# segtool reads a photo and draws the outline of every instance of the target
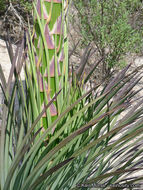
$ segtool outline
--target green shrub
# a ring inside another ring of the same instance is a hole
[[[33,5],[31,4],[33,3],[26,0],[19,0],[19,1],[22,7],[23,6],[24,7],[27,12],[28,10],[28,12],[32,10]]]
[[[0,0],[0,12],[1,14],[4,10],[5,11],[6,6],[5,5],[5,1],[4,0]]]
[[[102,1],[94,0],[87,1],[79,0],[74,0],[74,6],[76,7],[81,29],[80,33],[81,33],[83,45],[87,45],[90,42],[94,42],[96,48],[97,48],[99,56],[103,58],[103,73],[109,74],[111,70],[115,66],[122,66],[123,61],[123,57],[129,52],[139,52],[141,48],[142,44],[143,28],[139,30],[135,28],[133,29],[131,25],[130,20],[131,15],[136,13],[141,6],[141,2],[134,0],[130,1],[130,0],[121,1],[117,0],[100,0]]]

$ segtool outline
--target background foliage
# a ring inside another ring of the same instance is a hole
[[[32,9],[32,0],[11,0],[11,3],[21,5],[19,6],[23,6],[26,11],[31,11]],[[0,0],[0,13],[2,14],[5,10],[10,1],[8,0]]]
[[[142,41],[143,33],[143,24],[137,26],[132,24],[133,18],[138,14],[142,15],[142,2],[135,0],[132,1],[128,0],[123,1],[115,0],[116,1],[110,0],[108,1],[104,0],[100,1],[96,0],[86,1],[78,0],[80,1],[74,0],[74,5],[77,10],[77,14],[79,19],[82,44],[84,46],[90,43],[94,44],[93,48],[96,48],[98,52],[98,56],[103,57],[103,62],[102,73],[108,75],[110,74],[111,68],[117,66],[121,67],[125,65],[123,57],[128,53],[132,52],[136,53],[141,51],[143,47],[143,39]],[[141,24],[143,22],[140,20]]]

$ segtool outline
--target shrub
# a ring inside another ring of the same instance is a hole
[[[5,1],[4,0],[0,0],[0,14],[2,14],[5,10],[6,6],[5,5]]]
[[[32,1],[30,0],[11,0],[12,5],[13,4],[17,4],[23,7],[24,7],[25,11],[29,12],[30,11],[32,10]],[[6,6],[10,5],[9,4],[9,1],[7,0],[0,0],[0,13],[2,13],[6,11]]]
[[[108,1],[104,0],[100,1],[96,0],[86,1],[78,0],[80,1],[74,0],[74,5],[77,10],[77,13],[80,24],[80,31],[83,45],[90,43],[88,42],[93,42],[98,51],[98,55],[103,58],[103,63],[102,70],[103,74],[109,75],[112,67],[113,68],[116,66],[122,66],[124,56],[128,53],[134,52],[139,52],[142,46],[142,36],[143,26],[139,31],[137,28],[133,28],[130,21],[131,15],[135,14],[138,10],[142,8],[142,5],[140,1],[132,0],[134,1],[127,0],[123,1],[115,0],[116,1],[110,0]]]

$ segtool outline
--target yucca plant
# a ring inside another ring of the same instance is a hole
[[[87,92],[80,94],[80,90],[76,95],[76,86],[77,82],[73,83],[75,85],[70,85],[68,79],[65,87],[65,76],[61,75],[64,81],[62,88],[56,89],[47,101],[46,96],[47,88],[46,84],[47,80],[43,75],[43,68],[50,68],[44,65],[44,56],[50,55],[50,50],[46,46],[46,40],[42,32],[45,25],[38,13],[35,5],[36,23],[36,27],[41,27],[38,34],[42,36],[39,48],[37,47],[32,35],[28,36],[28,52],[29,62],[24,63],[26,56],[24,49],[24,40],[17,50],[13,58],[11,44],[7,44],[12,62],[9,78],[7,84],[1,66],[0,73],[1,85],[5,99],[3,106],[1,129],[0,170],[0,189],[3,190],[59,190],[80,189],[85,186],[89,189],[94,186],[98,189],[101,187],[111,189],[117,189],[117,183],[121,185],[125,185],[129,187],[133,184],[137,184],[138,187],[143,178],[137,172],[142,170],[142,150],[143,121],[142,116],[143,112],[142,105],[143,101],[139,99],[138,101],[132,98],[139,92],[131,91],[135,85],[139,82],[141,78],[136,71],[127,75],[130,65],[125,68],[104,87],[100,86],[96,86]],[[63,106],[53,120],[50,107],[53,103],[58,110],[57,100],[64,96]],[[39,83],[37,83],[38,69],[41,72],[44,91],[42,91]],[[25,69],[25,89],[21,80],[20,73],[23,65]],[[10,94],[10,85],[13,77],[14,77],[12,92]],[[93,70],[92,69],[83,82],[87,81]],[[43,122],[43,114],[45,113],[48,121]],[[84,61],[89,56],[86,49]],[[122,117],[120,116],[125,109],[126,111]],[[46,49],[47,53],[44,52],[43,47]],[[14,106],[17,100],[17,108]],[[41,108],[44,100],[44,108]],[[83,65],[81,71],[85,65],[83,60]],[[54,49],[54,56],[57,53]],[[136,172],[136,176],[132,175]]]

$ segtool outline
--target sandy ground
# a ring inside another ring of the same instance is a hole
[[[6,81],[7,83],[11,67],[11,64],[8,52],[6,47],[6,43],[2,40],[0,38],[0,64],[2,68],[3,72],[5,76]],[[3,97],[1,86],[0,89],[0,118],[1,116],[2,109]],[[21,78],[24,82],[24,72],[22,69],[21,76]],[[14,51],[16,50],[16,46],[13,45],[13,49]],[[1,84],[1,80],[0,82]]]
[[[6,46],[6,43],[2,40],[0,38],[0,63],[2,67],[6,80],[7,82],[9,74],[10,73],[11,65],[10,59],[8,53]],[[23,80],[24,78],[24,74],[23,70],[21,74],[22,78]],[[14,51],[16,50],[16,46],[13,45],[13,49]]]
[[[7,49],[6,50],[6,45],[4,41],[2,40],[0,40],[0,63],[1,65],[7,81],[9,74],[11,66],[11,65]]]

